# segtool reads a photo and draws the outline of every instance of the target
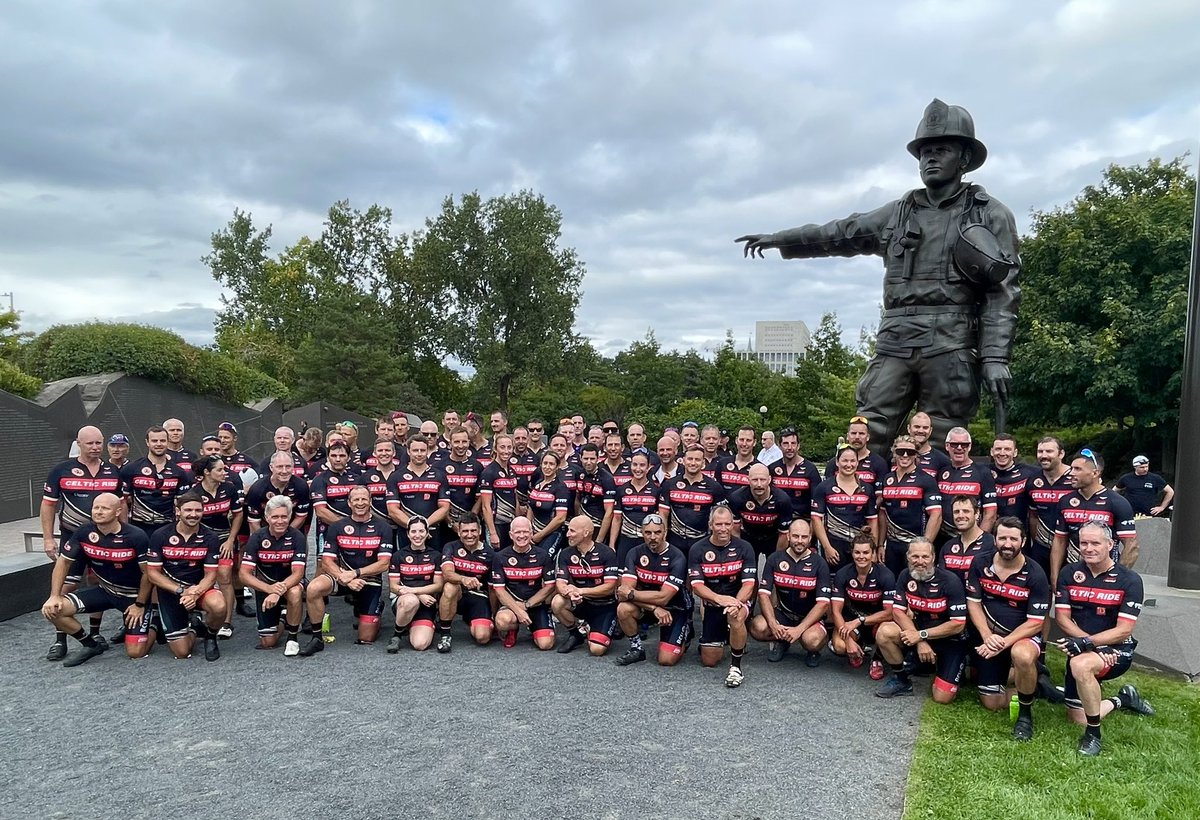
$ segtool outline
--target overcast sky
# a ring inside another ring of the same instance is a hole
[[[849,338],[878,317],[881,260],[743,260],[733,237],[830,219],[878,206],[917,184],[916,165],[904,148],[932,97],[968,107],[990,156],[971,177],[1011,208],[1026,231],[1031,211],[1066,204],[1108,164],[1195,153],[1200,130],[1200,3],[1188,2],[695,3],[689,2],[244,2],[171,3],[8,0],[0,24],[0,165],[0,291],[12,291],[26,330],[96,317],[132,319],[171,328],[197,343],[209,343],[220,291],[200,259],[235,207],[251,211],[257,225],[273,224],[276,253],[305,234],[316,236],[329,204],[347,197],[353,206],[388,205],[401,232],[419,228],[447,196],[477,189],[487,197],[531,187],[562,209],[565,239],[588,265],[576,328],[610,355],[653,328],[664,347],[704,347],[732,332],[741,343],[759,319],[801,319],[814,326],[823,311],[837,310]]]

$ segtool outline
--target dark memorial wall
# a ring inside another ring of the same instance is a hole
[[[37,515],[45,476],[53,466],[67,457],[78,428],[90,423],[98,427],[106,438],[114,433],[125,433],[131,440],[131,458],[145,456],[145,430],[174,416],[185,424],[185,444],[195,450],[202,435],[213,432],[221,421],[231,421],[239,430],[239,448],[258,460],[271,451],[274,430],[283,423],[282,406],[278,400],[265,400],[253,406],[235,405],[188,393],[171,386],[117,373],[63,380],[47,384],[37,400],[30,402],[0,390],[0,451],[4,457],[0,475],[0,521],[13,521]]]

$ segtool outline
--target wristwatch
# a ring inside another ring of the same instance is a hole
[[[858,619],[861,625],[865,624],[867,619],[868,618],[864,615],[860,615]]]
[[[176,587],[174,594],[177,596],[181,596],[186,588],[181,584]]]
[[[928,640],[928,631],[923,629],[919,631],[919,640]]]

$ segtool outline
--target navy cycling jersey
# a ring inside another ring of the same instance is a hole
[[[726,493],[724,487],[714,479],[703,474],[699,480],[691,481],[684,475],[669,480],[662,484],[660,489],[659,504],[669,510],[668,524],[670,533],[688,544],[705,536],[708,531],[708,522],[711,509],[725,501]]]
[[[1023,523],[1027,520],[1029,509],[1028,486],[1030,481],[1041,472],[1038,468],[1028,464],[1014,463],[1008,470],[1000,470],[993,464],[990,469],[995,485],[998,517],[1011,516],[1018,517]]]
[[[557,515],[563,514],[569,517],[570,508],[570,494],[565,484],[559,480],[555,479],[547,481],[543,480],[530,486],[527,496],[535,532],[547,527]]]
[[[922,470],[916,469],[902,476],[894,471],[887,474],[880,483],[877,499],[878,509],[887,515],[887,539],[895,543],[907,543],[918,537],[924,537],[930,514],[941,509],[942,498],[936,481]]]
[[[1034,560],[1025,560],[1018,570],[1002,576],[1000,569],[995,566],[995,555],[988,557],[980,557],[974,561],[969,572],[965,589],[968,600],[981,605],[990,630],[1005,636],[1027,622],[1043,623],[1050,610],[1051,590],[1044,570]]]
[[[990,557],[996,551],[995,538],[991,533],[980,531],[979,536],[970,543],[965,545],[961,535],[957,535],[945,543],[942,547],[939,554],[938,565],[955,574],[961,583],[966,584],[968,574],[973,562],[977,557],[984,556]]]
[[[473,509],[479,490],[479,479],[483,471],[480,462],[469,456],[465,461],[457,461],[449,458],[439,464],[447,487],[446,495],[450,503],[449,519],[453,522],[458,522]]]
[[[1084,524],[1094,522],[1102,523],[1112,531],[1114,540],[1111,558],[1119,560],[1122,544],[1121,539],[1136,536],[1135,519],[1131,505],[1124,497],[1107,488],[1102,488],[1087,498],[1076,489],[1059,500],[1055,535],[1067,537],[1066,563],[1071,563],[1080,560],[1078,545],[1078,533]]]
[[[778,488],[770,487],[766,498],[761,500],[754,497],[749,486],[733,490],[728,497],[728,505],[735,518],[741,524],[740,537],[751,543],[757,553],[764,554],[774,552],[779,542],[780,534],[787,532],[794,518],[792,504],[788,494]]]
[[[445,476],[436,467],[426,464],[421,472],[417,472],[415,466],[411,463],[404,469],[399,469],[393,472],[388,480],[389,491],[388,504],[397,506],[408,516],[419,516],[428,520],[442,503],[449,505],[448,487],[445,482]]]
[[[165,454],[182,469],[187,472],[191,473],[192,464],[198,459],[198,454],[186,448],[181,448],[177,450],[168,449]]]
[[[576,495],[581,512],[589,517],[596,526],[600,526],[607,511],[614,507],[617,485],[612,474],[598,467],[596,472],[591,474],[581,470],[577,476],[577,490]]]
[[[943,512],[942,533],[947,536],[955,535],[952,512],[953,499],[959,496],[973,497],[978,501],[981,511],[997,508],[997,504],[995,483],[988,467],[973,462],[961,467],[950,467],[942,471],[938,477],[938,485],[942,496]]]
[[[393,464],[393,469],[385,474],[383,470],[377,466],[363,468],[362,483],[370,490],[372,509],[374,514],[386,520],[388,516],[387,506],[389,494],[388,485],[391,477],[400,471]]]
[[[659,486],[652,481],[648,481],[639,488],[631,481],[618,488],[614,497],[614,526],[620,536],[640,539],[642,536],[641,527],[646,516],[658,511]]]
[[[494,554],[490,576],[492,588],[503,587],[515,598],[523,602],[530,600],[543,586],[554,583],[555,577],[554,561],[546,551],[534,545],[523,553],[512,546]]]
[[[626,558],[626,564],[622,571],[622,579],[635,581],[634,588],[639,591],[656,591],[669,590],[675,592],[663,607],[676,613],[692,611],[692,603],[689,586],[686,581],[688,572],[687,559],[681,550],[667,543],[663,552],[656,552],[643,542],[632,548]]]
[[[720,455],[709,464],[708,470],[712,472],[713,478],[724,487],[726,494],[730,494],[735,490],[749,485],[749,469],[758,462],[752,455],[749,461],[743,464],[739,464],[736,457]]]
[[[811,492],[821,483],[822,478],[815,464],[805,458],[799,458],[795,464],[789,467],[781,459],[770,466],[773,486],[787,493],[792,500],[794,515],[809,520],[811,513]]]
[[[243,552],[241,566],[251,570],[258,579],[267,583],[279,583],[285,581],[298,566],[303,571],[307,562],[307,544],[305,535],[290,525],[282,536],[276,537],[265,527],[254,532],[250,537]]]
[[[780,609],[802,620],[820,602],[830,603],[832,593],[829,569],[825,560],[814,551],[808,549],[802,557],[795,556],[789,548],[772,553],[766,560],[759,585],[759,594],[774,594]]]
[[[365,522],[357,521],[348,516],[329,526],[326,532],[322,557],[332,557],[340,569],[360,570],[393,553],[393,532],[389,524],[374,516]],[[377,586],[380,582],[378,575],[362,579],[368,584]]]
[[[885,609],[891,609],[894,603],[896,586],[896,577],[884,563],[873,563],[864,576],[860,574],[858,568],[852,563],[840,568],[834,578],[832,600],[842,602],[844,619],[849,620],[861,616],[868,617]]]
[[[195,585],[203,581],[205,573],[216,573],[218,566],[221,540],[216,533],[202,524],[190,538],[180,534],[175,525],[165,525],[150,536],[146,557],[146,565],[158,567],[172,580],[186,587]]]
[[[854,536],[877,517],[874,486],[858,482],[853,491],[847,492],[840,487],[835,478],[824,480],[812,493],[812,517],[821,519],[831,540],[849,545]]]
[[[897,581],[894,609],[908,612],[918,630],[932,629],[951,621],[966,622],[967,618],[966,601],[964,588],[957,575],[941,567],[935,567],[931,578],[920,582],[911,577],[909,569],[902,571]],[[965,640],[965,631],[952,639]]]
[[[363,486],[363,477],[360,471],[347,469],[339,473],[329,470],[323,470],[314,477],[310,486],[312,504],[314,511],[327,508],[344,517],[350,516],[349,496],[355,487]]]
[[[77,459],[68,459],[54,467],[49,473],[43,489],[43,504],[61,504],[58,511],[60,531],[65,535],[91,522],[91,509],[95,498],[102,493],[120,494],[120,477],[118,469],[106,462],[101,461],[94,472]]]
[[[389,580],[398,586],[410,588],[418,588],[428,586],[441,578],[441,555],[437,550],[430,548],[415,550],[410,547],[396,551],[392,556],[389,572]]]
[[[266,502],[275,496],[282,495],[290,499],[293,505],[292,517],[310,514],[312,506],[310,490],[306,482],[296,475],[289,476],[287,484],[282,488],[276,487],[268,474],[253,484],[245,493],[244,504],[247,520],[259,524],[263,523]]]
[[[1053,481],[1043,472],[1036,473],[1027,485],[1027,508],[1037,516],[1036,529],[1030,533],[1032,543],[1038,544],[1045,550],[1049,550],[1052,545],[1055,528],[1058,518],[1058,505],[1060,500],[1073,491],[1071,470],[1069,466],[1058,479]]]
[[[887,460],[875,453],[868,453],[866,457],[861,457],[856,472],[859,481],[870,488],[876,488],[881,480],[891,469]],[[835,478],[838,472],[836,459],[831,459],[826,463],[825,476],[826,480]]]
[[[620,572],[615,551],[606,545],[593,542],[591,548],[585,551],[569,546],[559,551],[556,561],[557,566],[556,579],[584,589],[596,588],[610,581],[619,581]],[[616,601],[611,595],[600,598],[588,598],[591,604],[610,604]]]
[[[688,557],[688,578],[690,586],[694,589],[704,585],[717,595],[737,596],[746,583],[754,584],[757,579],[757,558],[752,547],[747,541],[734,537],[726,546],[716,546],[709,537],[698,540],[690,546]]]
[[[1066,565],[1060,572],[1056,589],[1055,608],[1057,612],[1068,612],[1076,625],[1088,635],[1095,635],[1115,627],[1119,619],[1135,623],[1142,610],[1144,595],[1143,581],[1137,573],[1117,563],[1095,576],[1083,561]]]
[[[490,573],[495,554],[487,544],[480,542],[474,550],[470,550],[460,541],[455,540],[447,544],[443,552],[441,567],[444,573],[448,564],[458,575],[478,579],[485,588],[490,580]]]
[[[949,457],[944,451],[931,447],[926,453],[918,455],[918,468],[936,479],[942,472],[951,468],[952,463]]]
[[[144,530],[128,524],[120,524],[114,532],[105,534],[93,523],[89,522],[75,530],[63,546],[60,555],[74,562],[78,561],[94,572],[101,588],[112,594],[125,597],[137,597],[142,579],[142,565],[147,559],[149,540]]]
[[[120,470],[122,494],[130,504],[130,522],[142,525],[163,525],[175,519],[174,499],[191,485],[192,481],[190,474],[168,458],[160,470],[149,458],[144,457],[128,464]]]
[[[518,503],[517,489],[520,478],[511,468],[511,464],[506,468],[501,466],[499,462],[493,461],[482,472],[479,484],[479,494],[482,504],[489,505],[496,521],[502,523],[510,523],[516,515]]]
[[[240,482],[225,480],[216,486],[211,494],[202,483],[196,485],[194,489],[198,491],[201,496],[203,507],[202,525],[211,528],[223,541],[230,536],[233,518],[243,511],[244,497]]]

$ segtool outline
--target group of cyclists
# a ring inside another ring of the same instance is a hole
[[[1122,495],[1104,486],[1102,457],[1086,447],[1070,459],[1053,436],[1036,443],[1037,465],[1022,464],[1013,438],[997,435],[988,462],[973,460],[970,432],[954,427],[939,450],[931,444],[932,420],[918,411],[886,453],[871,452],[866,419],[852,418],[832,460],[821,467],[803,456],[795,430],[759,435],[751,426],[731,431],[690,421],[664,431],[652,449],[643,425],[589,424],[579,415],[561,419],[552,430],[536,418],[511,430],[505,412],[460,415],[453,410],[416,428],[402,411],[376,421],[372,446],[360,447],[358,426],[347,421],[328,431],[277,429],[271,454],[257,461],[238,449],[237,426],[224,421],[191,451],[178,418],[145,431],[145,456],[131,460],[127,435],[105,437],[95,426],[79,430],[76,454],[51,470],[44,490],[41,520],[46,552],[55,562],[44,614],[57,631],[47,658],[74,667],[106,652],[102,613],[117,610],[127,655],[140,658],[162,643],[174,658],[219,659],[236,613],[256,619],[259,647],[308,658],[327,649],[331,602],[342,596],[352,608],[356,644],[451,652],[453,622],[461,617],[473,643],[517,646],[523,627],[536,649],[605,655],[622,640],[621,667],[645,661],[650,633],[657,630],[656,662],[673,667],[687,655],[698,624],[698,658],[708,668],[730,659],[724,685],[739,687],[749,638],[767,644],[767,662],[780,662],[794,645],[808,667],[819,666],[826,649],[879,682],[878,697],[912,694],[914,675],[932,674],[932,699],[949,703],[969,678],[988,709],[1016,708],[1015,739],[1032,739],[1034,697],[1065,701],[1069,717],[1084,727],[1079,752],[1100,753],[1100,720],[1116,709],[1151,715],[1153,710],[1132,685],[1105,699],[1100,684],[1128,670],[1137,641],[1131,636],[1143,601],[1132,509]],[[1043,662],[1053,623],[1068,661],[1064,686],[1054,686]]]

